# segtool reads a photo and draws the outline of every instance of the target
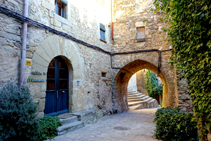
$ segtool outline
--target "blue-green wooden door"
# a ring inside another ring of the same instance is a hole
[[[68,69],[66,64],[64,60],[60,57],[57,57],[53,59],[49,65],[47,75],[47,89],[46,94],[45,111],[44,111],[46,115],[55,115],[67,112],[69,112],[68,105],[68,77],[69,79],[68,73]]]

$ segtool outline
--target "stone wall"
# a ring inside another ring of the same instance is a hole
[[[167,38],[167,34],[162,32],[161,28],[165,26],[165,25],[157,20],[161,15],[150,12],[150,7],[153,6],[153,0],[114,0],[114,39],[112,51],[115,52],[124,52],[142,50],[148,50],[152,49],[167,50],[169,49],[170,44],[163,41]],[[113,72],[113,97],[116,103],[125,103],[124,98],[125,93],[124,89],[128,84],[129,79],[133,74],[142,69],[148,69],[154,71],[161,79],[164,86],[164,93],[163,97],[164,99],[163,107],[176,107],[178,104],[177,98],[177,94],[175,90],[177,86],[175,79],[176,72],[174,67],[173,67],[168,63],[171,56],[171,52],[167,51],[161,53],[161,64],[160,73],[158,70],[158,52],[146,52],[131,54],[119,55],[115,55],[112,59],[113,67],[122,68]],[[145,35],[145,39],[141,41],[136,39],[136,33],[139,27],[146,29],[144,31]],[[120,112],[122,109],[118,107],[118,104],[114,109],[119,109]],[[119,86],[121,89],[120,91]]]
[[[46,91],[46,75],[37,76],[32,74],[33,71],[47,72],[49,64],[54,57],[61,56],[67,63],[71,76],[70,75],[69,96],[69,109],[71,113],[88,109],[102,110],[106,114],[112,113],[111,88],[111,79],[110,56],[106,54],[88,48],[80,44],[71,41],[62,37],[53,34],[46,30],[41,29],[28,25],[27,44],[27,60],[31,60],[32,64],[26,67],[26,72],[25,79],[26,81],[31,77],[40,80],[44,80],[44,82],[26,82],[30,89],[34,102],[38,104],[38,112],[39,110],[38,118],[42,118],[44,115]],[[74,1],[68,0],[67,9],[67,19],[61,17],[54,12],[55,8],[54,4],[55,0],[29,0],[29,18],[55,29],[66,33],[74,37],[90,44],[95,45],[107,51],[111,51],[110,13],[110,1],[98,0],[80,0]],[[0,14],[1,27],[0,40],[1,51],[0,52],[1,63],[0,74],[0,83],[1,85],[8,81],[13,81],[18,82],[19,73],[19,69],[21,41],[21,36],[22,24],[16,22],[16,20],[5,15]],[[0,5],[10,9],[23,15],[23,4],[22,0],[8,0],[4,1],[0,0]],[[106,30],[105,35],[106,43],[101,41],[100,40],[100,24],[104,24]],[[102,77],[102,72],[106,73],[106,77]]]
[[[141,70],[136,73],[137,83],[137,91],[143,94],[148,96],[148,93],[145,88],[145,80],[146,76],[145,78],[146,74],[146,71],[142,70]]]
[[[153,5],[154,0],[114,0],[114,39],[115,39],[113,47],[113,51],[116,52],[132,51],[144,49],[169,49],[170,44],[165,42],[159,42],[163,40],[163,37],[166,38],[167,34],[162,32],[161,29],[164,25],[156,19],[161,16],[158,14],[154,14],[150,11],[150,7],[154,6]],[[139,42],[136,38],[137,27],[144,27],[145,29],[145,41]]]
[[[20,53],[21,45],[21,39],[22,25],[18,22],[11,18],[8,18],[8,16],[1,14],[0,15],[0,62],[0,86],[1,86],[7,82],[13,82],[17,83],[19,78],[19,63],[20,57],[21,51]],[[22,0],[19,5],[16,1],[6,1],[0,0],[0,5],[11,9],[17,12],[21,12],[22,7],[23,8],[22,4]]]
[[[181,75],[184,75],[182,74],[178,71],[177,72],[177,76],[176,74],[177,80],[177,85],[178,101],[179,105],[177,106],[181,107],[181,111],[184,112],[193,112],[192,99],[191,101],[188,88],[188,84],[187,81],[183,78],[181,78]]]

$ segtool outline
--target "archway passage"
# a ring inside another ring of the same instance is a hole
[[[68,73],[68,68],[64,60],[60,57],[55,57],[50,63],[48,68],[47,77],[47,87],[46,96],[45,111],[44,111],[46,115],[55,115],[67,112],[69,112],[68,105],[68,83],[69,85],[68,78],[69,78]]]
[[[127,98],[129,109],[134,110],[136,110],[146,108],[155,108],[160,106],[158,105],[161,105],[163,90],[162,83],[159,77],[153,72],[147,69],[142,69],[144,70],[140,70],[134,74],[133,75],[130,79],[128,84],[127,93]]]
[[[158,68],[156,66],[149,62],[141,60],[136,60],[132,62],[131,62],[123,67],[118,73],[116,76],[113,91],[113,98],[114,106],[113,108],[114,112],[122,112],[128,110],[127,91],[128,83],[133,74],[134,74],[140,70],[145,69],[151,70],[152,71],[157,74],[160,78],[162,82],[163,86],[163,107],[166,107],[167,105],[168,88],[168,84],[165,77],[162,72],[162,70],[158,72]]]

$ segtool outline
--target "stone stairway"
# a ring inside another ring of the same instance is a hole
[[[159,107],[159,105],[157,101],[157,100],[143,94],[133,90],[129,89],[128,88],[127,97],[129,109],[134,110],[136,110],[146,108],[152,108]]]
[[[92,110],[85,110],[87,111],[83,111],[74,113],[68,113],[62,114],[58,116],[62,124],[63,125],[57,128],[58,134],[59,135],[61,135],[71,131],[75,131],[74,130],[84,127],[87,124],[93,123],[97,121],[97,117],[95,112]]]

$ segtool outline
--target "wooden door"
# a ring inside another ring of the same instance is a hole
[[[46,94],[45,113],[47,115],[55,115],[67,112],[69,112],[68,105],[68,77],[69,79],[68,73],[68,69],[66,64],[64,60],[60,57],[57,57],[53,59],[49,65],[47,75],[47,89]]]

